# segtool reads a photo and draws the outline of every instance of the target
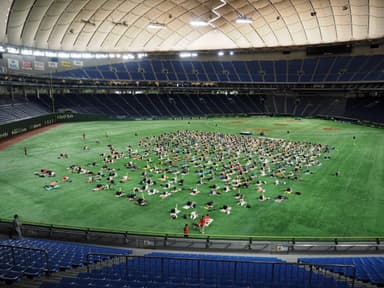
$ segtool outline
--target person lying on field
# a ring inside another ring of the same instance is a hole
[[[99,183],[100,184],[97,184],[95,188],[92,189],[92,191],[97,191],[109,189],[109,186]]]
[[[227,205],[223,205],[220,209],[220,212],[224,213],[228,215],[231,213],[231,209],[232,209],[231,207]]]
[[[42,168],[40,171],[36,172],[34,172],[34,174],[40,177],[52,177],[56,176],[56,173],[53,171],[46,168]]]
[[[50,190],[59,188],[60,186],[57,181],[52,181],[52,182],[48,184],[43,186],[44,189],[48,191]]]

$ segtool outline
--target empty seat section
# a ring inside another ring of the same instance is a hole
[[[260,66],[259,61],[247,61],[246,63],[246,67],[247,67],[249,72],[250,72],[251,77],[254,82],[262,82],[263,80],[262,73],[263,75],[262,70]]]
[[[239,80],[242,82],[251,82],[252,80],[249,73],[248,69],[245,62],[243,61],[232,61],[232,63],[236,72],[236,73],[239,77]]]
[[[213,66],[212,62],[204,61],[205,62],[201,62],[203,67],[207,74],[208,80],[211,81],[215,81],[213,82],[219,81],[218,75],[214,69]]]
[[[287,67],[287,61],[285,60],[278,60],[280,61],[275,61],[276,80],[278,82],[287,82],[287,76],[288,72]]]
[[[197,61],[193,61],[192,64],[193,69],[195,72],[199,81],[209,81],[209,79],[205,70],[202,64],[202,62]]]

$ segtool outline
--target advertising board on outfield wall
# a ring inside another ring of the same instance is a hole
[[[54,114],[50,114],[28,119],[21,120],[16,122],[8,123],[0,126],[0,140],[6,139],[20,134],[40,128],[51,125],[56,123],[60,123],[76,121],[93,121],[102,120],[106,118],[104,116],[94,115],[87,115],[68,113],[58,113]]]

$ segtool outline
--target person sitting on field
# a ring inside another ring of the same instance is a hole
[[[176,204],[176,207],[171,209],[170,212],[170,217],[173,219],[177,219],[178,215],[180,212],[180,211],[177,206]]]
[[[196,211],[192,211],[190,214],[190,218],[193,220],[197,219],[198,217],[198,213]]]
[[[213,190],[213,189],[209,191],[209,196],[217,196],[222,194],[218,191],[216,190],[215,190]]]
[[[154,195],[158,193],[159,191],[156,189],[149,189],[148,191],[148,195]]]
[[[169,191],[165,191],[161,193],[160,196],[161,199],[164,199],[172,195],[170,194],[172,193],[167,192]]]
[[[223,205],[220,209],[220,212],[222,212],[228,215],[231,213],[231,209],[232,209],[231,207],[227,205]]]
[[[262,194],[258,197],[258,201],[262,201],[261,202],[263,201],[270,200],[270,197],[267,197],[263,194]]]
[[[212,210],[214,207],[214,202],[212,201],[207,202],[204,207],[204,208],[208,210]]]
[[[292,188],[288,187],[284,192],[284,193],[289,194],[291,194],[293,192]]]
[[[207,215],[203,217],[204,219],[205,226],[209,226],[213,221],[213,220],[210,216],[209,214],[205,214]]]
[[[121,183],[122,183],[126,182],[130,180],[128,176],[126,175],[125,175],[123,176],[119,179],[120,184]]]
[[[175,186],[175,188],[174,186],[171,190],[172,193],[180,192],[182,189],[179,188]]]
[[[192,189],[191,190],[190,195],[195,196],[199,194],[201,192],[195,188],[194,188]]]
[[[185,205],[182,207],[185,209],[196,208],[196,203],[192,201],[187,201]]]
[[[169,177],[165,174],[163,174],[160,178],[159,180],[163,182],[167,180],[168,178]]]
[[[124,196],[125,194],[121,189],[120,187],[119,190],[115,192],[115,197],[119,198]]]
[[[135,203],[136,205],[141,206],[147,206],[148,204],[147,200],[146,200],[143,198],[138,198]]]
[[[63,178],[63,182],[67,183],[71,183],[72,181],[72,179],[67,176],[64,176]]]
[[[133,200],[137,199],[137,194],[135,193],[130,193],[132,194],[128,194],[127,197],[129,201],[133,201]]]
[[[242,207],[246,206],[247,204],[247,203],[244,198],[244,195],[242,195],[239,199],[238,203],[236,204]]]
[[[244,196],[243,195],[243,194],[240,193],[236,193],[234,197],[234,198],[238,200],[239,199]]]

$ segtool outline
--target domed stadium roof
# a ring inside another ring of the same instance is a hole
[[[79,51],[160,51],[251,48],[318,44],[382,38],[384,34],[384,0],[378,0],[205,0],[25,0],[1,0],[0,5],[0,18],[3,24],[0,28],[0,43],[37,48]]]

